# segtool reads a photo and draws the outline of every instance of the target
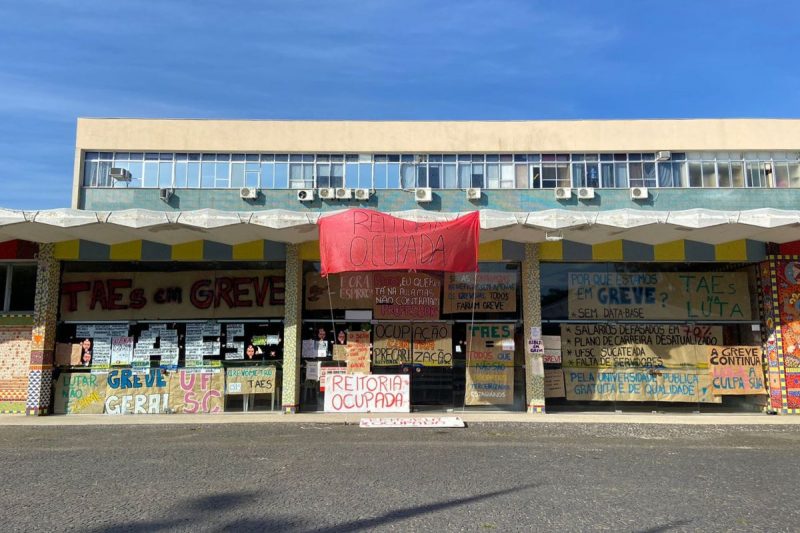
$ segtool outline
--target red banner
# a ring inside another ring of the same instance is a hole
[[[352,271],[389,270],[428,270],[458,272],[477,271],[479,229],[479,211],[462,216],[451,222],[416,222],[398,218],[374,210],[360,209],[351,209],[340,214],[319,218],[321,266],[321,275]]]

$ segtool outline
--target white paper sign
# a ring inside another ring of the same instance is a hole
[[[406,374],[375,374],[371,375],[357,374],[325,374],[325,397],[324,412],[410,412],[410,377]]]

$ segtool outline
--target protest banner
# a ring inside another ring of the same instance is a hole
[[[412,328],[410,323],[379,323],[374,325],[373,358],[373,366],[393,366],[412,363],[411,350]]]
[[[750,320],[751,310],[747,272],[715,272],[711,273],[683,272],[569,272],[568,277],[568,315],[570,319],[641,320]]]
[[[393,272],[374,272],[374,292],[375,296],[373,310],[375,319],[400,320],[434,320],[439,318],[441,280],[438,276],[419,273]]]
[[[372,286],[372,273],[368,272],[357,273],[360,278],[350,278],[343,288],[342,285],[342,275],[332,274],[325,278],[315,272],[308,272],[305,276],[305,284],[304,301],[306,310],[355,309],[372,309],[374,302],[374,294],[372,290],[365,290],[364,285]],[[356,288],[352,285],[363,285]]]
[[[720,403],[720,399],[714,395],[708,370],[696,369],[650,369],[564,368],[566,395],[568,400],[587,401],[647,401],[705,403]]]
[[[323,275],[344,272],[392,270],[420,270],[458,272],[473,272],[477,270],[478,243],[480,216],[478,211],[463,215],[450,222],[416,222],[398,218],[371,209],[349,209],[341,213],[320,217],[319,222],[321,269]],[[381,286],[376,278],[375,287]]]
[[[366,331],[352,331],[348,334],[346,347],[347,353],[347,373],[351,373],[370,374],[370,332]]]
[[[102,414],[104,410],[104,404],[106,396],[106,384],[105,377],[94,374],[84,373],[61,373],[55,383],[53,413],[58,414]]]
[[[554,335],[543,335],[542,340],[544,347],[544,353],[542,356],[544,363],[553,364],[561,364],[562,360],[562,356],[561,337]]]
[[[406,375],[352,375],[332,374],[328,373],[325,377],[325,395],[324,412],[410,412],[410,377]]]
[[[474,272],[465,273],[449,273],[444,275],[444,291],[443,314],[472,312],[493,313],[515,312],[517,308],[517,294],[518,272],[485,272],[477,273],[477,285],[475,281],[476,276]]]
[[[251,394],[271,394],[275,392],[276,367],[272,366],[257,366],[253,367],[230,367],[226,369],[226,392],[228,395]]]
[[[145,374],[138,374],[129,369],[115,369],[110,371],[106,379],[107,389],[105,401],[105,412],[112,415],[131,414],[156,414],[169,412],[170,398],[170,391],[169,380],[166,373],[159,369],[151,369]]]
[[[560,369],[544,369],[544,390],[545,398],[562,398],[566,395],[563,371]]]
[[[338,366],[324,365],[324,364],[320,366],[319,373],[319,386],[321,392],[325,392],[326,375],[330,374],[343,374],[341,375],[347,374],[347,368],[343,366]]]
[[[435,323],[428,324],[413,324],[413,349],[412,354],[414,364],[435,367],[453,367],[452,340],[452,328],[451,324]]]
[[[514,379],[514,349],[513,344],[514,326],[510,324],[481,324],[468,326],[467,331],[470,338],[468,345],[466,379],[465,405],[501,405],[513,403]]]
[[[173,374],[170,381],[170,408],[173,413],[218,413],[223,411],[224,375],[220,369],[199,371],[185,370],[180,370]]]
[[[713,390],[715,395],[743,395],[766,394],[765,381],[763,372],[761,347],[755,346],[705,346],[704,349],[711,371]]]

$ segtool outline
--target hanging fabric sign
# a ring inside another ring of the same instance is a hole
[[[340,214],[319,218],[321,269],[322,275],[353,271],[392,270],[429,270],[455,272],[471,272],[477,270],[479,223],[479,211],[462,216],[451,222],[416,222],[398,218],[372,210],[364,209],[350,209]]]

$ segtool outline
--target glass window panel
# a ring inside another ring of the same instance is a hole
[[[730,163],[731,181],[731,187],[745,187],[745,181],[743,167],[743,163],[739,161],[733,161]]]
[[[227,188],[230,186],[229,175],[229,162],[216,162],[215,188]]]
[[[129,159],[130,154],[126,152],[116,152],[118,153],[114,153],[114,159],[115,163],[117,162],[128,161]]]
[[[514,161],[517,162],[527,162],[527,154],[514,154]]]
[[[84,156],[84,160],[87,161],[91,161],[99,159],[99,153],[97,152],[86,152]]]
[[[314,165],[309,163],[303,164],[303,175],[304,187],[309,188],[314,188]]]
[[[405,189],[414,188],[415,184],[415,175],[414,166],[410,164],[401,164],[400,168],[401,188]]]
[[[273,159],[277,162],[288,162],[289,158],[288,154],[275,154]]]
[[[158,162],[145,162],[144,166],[143,187],[148,188],[158,188]]]
[[[774,163],[773,166],[773,171],[774,181],[775,187],[780,188],[789,188],[789,178],[788,165],[781,163]]]
[[[530,187],[529,178],[529,169],[528,165],[524,164],[520,164],[515,166],[515,188],[520,189],[525,189]]]
[[[443,187],[449,189],[453,189],[458,188],[458,183],[456,165],[454,164],[445,164],[443,167]]]
[[[274,163],[264,162],[260,164],[261,172],[261,187],[266,189],[270,189],[277,188],[275,185],[274,167]]]
[[[583,154],[572,154],[571,157],[572,161],[577,162],[585,161],[583,160],[585,159]]]
[[[391,162],[397,163],[400,162],[400,155],[398,154],[389,154],[387,157],[388,161]],[[398,166],[398,170],[399,172],[399,168]]]
[[[555,165],[548,164],[544,164],[542,167],[542,184],[543,188],[555,188],[557,185],[557,174]]]
[[[531,183],[532,188],[542,188],[541,177],[541,168],[537,165],[530,165]]]
[[[36,265],[12,265],[12,275],[11,292],[9,306],[9,311],[30,311],[34,310],[34,302],[36,287]]]
[[[244,164],[239,162],[231,163],[231,181],[230,186],[233,188],[240,188],[244,186]]]
[[[499,155],[495,154],[489,154],[485,156],[485,157],[486,162],[498,162],[499,160]]]
[[[587,182],[587,186],[595,188],[600,187],[599,172],[597,163],[586,163]]]
[[[145,156],[145,160],[148,161],[156,161],[160,158],[158,153],[146,153]]]
[[[230,160],[230,154],[216,154],[216,161],[221,162],[223,161],[226,162]]]
[[[572,164],[572,183],[574,187],[587,187],[586,183],[585,168],[581,162],[576,164]]]
[[[640,163],[629,163],[629,187],[644,187],[644,180],[642,164]]]
[[[648,162],[643,164],[644,187],[656,187],[656,178],[655,163]]]
[[[8,271],[8,265],[0,264],[0,311],[7,311],[7,309],[4,309],[5,301],[6,280]]]
[[[458,184],[459,188],[469,188],[471,185],[471,165],[467,164],[458,164]]]
[[[84,176],[83,185],[86,187],[92,187],[96,186],[97,164],[96,162],[84,161]]]
[[[394,189],[400,188],[400,165],[396,163],[388,164],[387,173],[387,188]]]
[[[417,166],[417,174],[416,187],[427,187],[428,180],[427,179],[427,168],[425,164]]]
[[[428,186],[432,188],[441,188],[441,165],[435,164],[430,164],[428,170]]]
[[[186,186],[189,188],[200,188],[200,162],[189,162],[187,165],[187,169]]]
[[[545,162],[554,162],[555,160],[555,154],[543,154],[542,157],[542,161]]]
[[[331,186],[339,188],[344,186],[344,165],[340,163],[333,163],[331,166]]]
[[[201,188],[214,188],[215,172],[215,163],[203,161],[201,168]]]
[[[237,162],[241,162],[245,161],[245,154],[232,154],[231,157],[231,161]]]
[[[113,152],[100,152],[99,155],[99,159],[109,161],[113,160]]]
[[[246,161],[250,163],[258,163],[259,161],[259,154],[246,154]]]
[[[113,181],[109,174],[112,164],[110,161],[98,161],[98,185],[102,187],[109,187],[113,186]]]
[[[186,188],[187,184],[187,169],[188,163],[184,161],[176,161],[175,168],[174,187],[179,188]]]
[[[512,164],[502,164],[500,167],[500,188],[514,188],[515,184],[515,180],[514,167]]]
[[[303,184],[302,165],[300,164],[293,163],[289,165],[289,180],[291,188],[304,188]]]
[[[167,153],[160,153],[159,156],[159,160],[164,161],[172,161],[174,157],[174,155],[175,154],[166,152]]]
[[[795,187],[800,187],[800,164],[796,163],[789,163],[788,166],[789,177],[790,183],[790,187],[797,188]]]
[[[600,154],[600,160],[603,161],[613,161],[613,154]]]
[[[716,178],[715,163],[711,162],[702,162],[703,180],[703,187],[708,188],[715,188],[717,185]]]
[[[345,154],[345,161],[346,163],[350,163],[352,162],[357,163],[359,160],[359,155],[357,154]]]
[[[383,189],[387,188],[387,175],[388,165],[384,162],[377,162],[379,158],[385,161],[385,157],[376,156],[376,162],[374,166],[374,188],[379,189]]]
[[[193,153],[189,153],[188,156],[188,160],[191,161],[200,161],[201,159],[201,154]]]
[[[702,187],[702,168],[701,163],[693,161],[688,162],[689,170],[689,187]]]
[[[139,161],[132,161],[127,164],[127,168],[131,174],[131,180],[129,184],[131,188],[135,187],[137,188],[142,187],[143,183],[142,181],[143,173],[143,162]]]
[[[314,154],[303,154],[302,157],[302,161],[305,162],[309,162],[313,163],[315,159],[315,158]]]
[[[330,157],[331,162],[343,162],[344,160],[344,155],[342,154],[332,154]]]
[[[245,170],[248,172],[259,172],[260,168],[260,167],[259,163],[255,162],[247,162],[245,165]]]
[[[274,189],[286,189],[290,188],[289,184],[288,175],[288,163],[281,163],[275,162],[274,169]],[[278,157],[276,155],[276,162]]]
[[[442,156],[438,154],[434,155],[429,155],[429,162],[441,162],[442,160]]]
[[[528,162],[538,162],[541,160],[541,156],[538,154],[528,154]]]
[[[469,162],[473,159],[472,158],[470,154],[458,154],[457,159],[461,162]]]
[[[245,171],[245,186],[253,188],[260,188],[259,177],[259,172]]]
[[[187,161],[188,159],[188,154],[184,153],[177,153],[179,154],[175,154],[175,160],[178,161]]]
[[[615,163],[614,166],[615,188],[629,188],[628,172],[627,163]]]
[[[615,177],[614,176],[614,165],[610,163],[601,163],[602,187],[608,188],[612,188],[616,187]]]
[[[511,154],[500,154],[500,162],[513,162],[513,155]]]
[[[330,164],[317,164],[317,188],[326,188],[331,187],[330,182]]]
[[[570,170],[568,164],[560,164],[556,166],[557,172],[557,187],[570,187]]]
[[[359,165],[356,163],[345,163],[344,186],[348,188],[354,188],[358,186],[358,177]]]
[[[159,165],[159,188],[168,188],[172,187],[173,180],[172,173],[172,163],[168,162],[160,162]]]
[[[499,179],[500,181],[499,169],[499,165],[495,164],[486,164],[486,178],[487,188],[492,189],[496,189],[500,188]],[[490,158],[487,156],[487,160]]]
[[[471,187],[483,188],[486,186],[484,180],[484,164],[472,164],[472,170]]]
[[[456,162],[457,158],[455,154],[449,154],[443,156],[443,161],[447,163],[450,162]]]
[[[359,171],[358,188],[373,188],[372,183],[372,163],[359,163]]]
[[[718,162],[718,186],[727,188],[732,186],[731,181],[730,170],[727,160],[722,162]]]
[[[481,154],[473,154],[471,157],[473,163],[484,162],[485,155]]]
[[[383,154],[377,154],[373,156],[373,161],[376,163],[386,163],[387,161],[387,156]],[[318,161],[319,159],[320,155],[319,157],[318,155]]]
[[[663,162],[658,164],[658,186],[663,188],[670,187],[674,187],[673,180],[672,168],[672,164],[668,162]]]

